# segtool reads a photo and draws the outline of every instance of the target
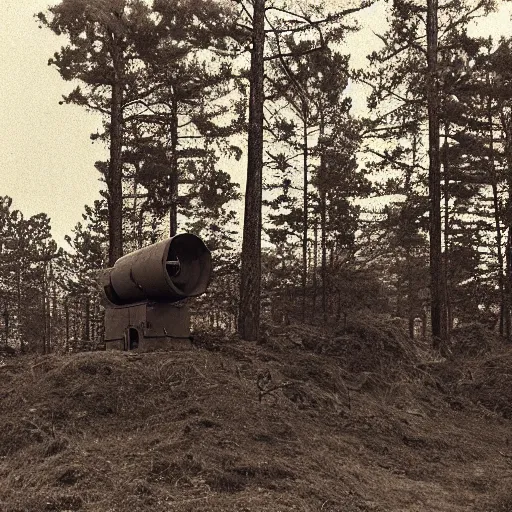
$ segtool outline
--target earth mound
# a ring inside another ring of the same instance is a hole
[[[400,324],[392,319],[382,317],[358,316],[348,321],[344,327],[332,331],[324,328],[299,324],[269,329],[270,337],[276,345],[281,345],[301,347],[310,352],[338,357],[340,365],[349,372],[372,372],[382,375],[391,375],[413,366],[418,363],[418,354],[415,344],[408,336]]]
[[[198,336],[193,350],[143,354],[114,352],[97,352],[62,356],[20,357],[6,359],[0,370],[0,510],[7,512],[76,511],[204,511],[381,511],[480,511],[505,503],[512,495],[503,492],[503,475],[510,471],[508,440],[511,424],[503,415],[458,397],[443,379],[421,364],[411,342],[391,326],[366,325],[348,327],[342,334],[297,326],[267,336],[264,344],[247,343],[219,335]]]
[[[498,335],[483,325],[476,323],[472,323],[462,325],[452,330],[451,337],[451,344],[450,348],[452,353],[457,357],[468,357],[481,356],[489,353],[494,350],[499,349],[502,343]]]

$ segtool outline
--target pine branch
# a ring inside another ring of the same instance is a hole
[[[426,49],[425,49],[415,41],[423,39],[423,37],[417,37],[416,40],[412,40],[408,41],[402,46],[394,50],[390,53],[381,58],[378,58],[379,62],[383,63],[389,60],[398,55],[403,51],[411,47],[415,48],[423,54],[426,55]],[[385,37],[372,31],[374,35],[380,39],[384,43],[385,47],[389,50],[388,42]]]
[[[329,15],[322,19],[318,20],[313,20],[307,16],[292,12],[285,9],[273,6],[266,8],[266,11],[275,11],[283,13],[292,17],[298,18],[309,24],[311,26],[317,26],[338,21],[342,18],[348,15],[356,13],[369,7],[375,3],[375,0],[365,0],[357,7],[351,8]]]
[[[245,6],[242,0],[231,0],[235,3],[241,7],[243,12],[246,14],[251,22],[253,21],[253,17],[246,7]],[[251,30],[252,32],[252,29]]]
[[[140,104],[144,106],[146,110],[148,110],[154,114],[156,115],[160,115],[160,113],[153,110],[152,107],[157,106],[155,105],[159,105],[163,104],[158,102],[150,104],[146,102],[146,101],[139,98],[138,99],[132,100],[124,104],[123,104],[122,108],[123,110],[133,105]]]
[[[384,87],[384,88],[380,85],[383,91],[405,103],[409,103],[418,102],[421,100],[414,100],[406,98],[405,98],[401,96],[395,92],[389,89]],[[367,85],[373,89],[374,90],[378,88],[379,86],[360,77],[356,78],[364,84]]]
[[[284,54],[280,53],[277,55],[270,56],[264,57],[264,61],[270,61],[284,58],[285,57],[295,57],[298,55],[297,54],[290,52],[291,53],[286,53]],[[307,55],[315,52],[323,50],[326,46],[318,46],[320,47],[315,47],[311,49],[301,52],[301,56]]]
[[[383,154],[376,150],[369,148],[368,147],[367,151],[381,158],[386,161],[391,163],[403,169],[409,170],[413,170],[418,168],[423,170],[427,170],[426,168],[418,164],[407,164],[398,160],[394,159],[389,155]]]
[[[278,53],[278,57],[285,72],[292,83],[296,88],[305,104],[309,98],[310,99],[308,94],[302,87],[293,74],[293,73],[286,62],[284,58],[284,54],[282,52],[280,39],[278,34],[274,34],[276,35],[276,40]],[[272,29],[274,29],[273,24],[267,18],[267,22],[268,22]],[[321,40],[323,44],[323,37]]]
[[[443,36],[456,27],[461,24],[467,24],[471,21],[476,18],[482,17],[485,15],[477,15],[473,16],[474,13],[479,10],[487,4],[488,4],[488,0],[480,0],[480,2],[470,11],[459,19],[452,22],[442,31],[441,37]]]

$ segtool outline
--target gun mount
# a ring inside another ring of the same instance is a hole
[[[105,307],[105,349],[130,350],[138,349],[142,351],[183,347],[190,344],[190,314],[186,304],[180,303],[183,299],[200,295],[206,291],[210,278],[212,268],[210,251],[199,237],[191,234],[181,234],[130,253],[117,260],[112,268],[105,269],[100,274],[100,281]]]

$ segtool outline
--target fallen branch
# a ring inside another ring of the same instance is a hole
[[[285,382],[274,386],[270,388],[264,389],[258,388],[260,389],[259,396],[259,402],[261,402],[263,397],[266,395],[271,393],[279,389],[287,387],[293,384],[291,383],[293,382]]]

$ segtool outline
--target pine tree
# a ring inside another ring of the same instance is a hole
[[[230,63],[220,53],[228,47],[230,31],[233,27],[231,11],[224,4],[217,2],[177,2],[166,0],[153,3],[153,12],[158,20],[140,30],[134,37],[144,68],[141,81],[146,92],[143,97],[133,100],[129,106],[130,112],[127,116],[128,134],[126,157],[136,168],[135,179],[148,190],[152,207],[158,215],[169,214],[169,232],[172,237],[176,234],[178,223],[178,211],[186,199],[181,196],[180,185],[187,185],[194,179],[188,171],[195,166],[195,161],[205,158],[214,150],[212,141],[232,152],[238,150],[226,144],[226,138],[233,133],[238,117],[231,115],[224,99],[234,88]],[[232,122],[225,125],[225,116],[231,117]]]
[[[21,351],[39,351],[46,353],[50,351],[53,343],[51,318],[52,312],[52,289],[56,284],[52,268],[52,262],[60,257],[61,253],[51,235],[49,218],[43,213],[26,218],[19,210],[11,210],[12,200],[8,197],[2,197],[0,212],[0,226],[2,243],[0,245],[0,297],[5,326],[5,343],[11,346],[19,346]]]
[[[392,133],[396,138],[404,137],[409,126],[417,124],[424,127],[424,120],[428,121],[430,137],[429,142],[429,187],[430,215],[431,314],[433,341],[436,346],[439,339],[447,336],[446,294],[447,290],[444,260],[442,250],[441,191],[440,132],[439,128],[440,110],[449,91],[442,88],[442,61],[460,46],[455,40],[454,35],[464,33],[466,26],[474,17],[487,12],[493,7],[492,2],[443,2],[438,5],[437,0],[429,0],[426,8],[414,2],[405,1],[393,2],[391,13],[391,28],[382,39],[385,48],[371,56],[372,62],[380,65],[380,70],[372,76],[378,81],[370,98],[370,106],[381,110],[373,127],[374,136],[381,140],[384,133],[388,138]],[[445,225],[448,215],[449,197],[445,194]],[[363,74],[363,80],[371,85],[371,77]],[[449,246],[446,242],[448,234],[445,229],[445,257]],[[389,106],[387,113],[383,108],[384,102]],[[384,121],[383,126],[378,126],[379,120]],[[395,164],[403,165],[399,159]],[[445,186],[444,193],[450,190]]]
[[[71,246],[72,250],[61,264],[60,277],[63,294],[62,299],[64,303],[64,351],[90,348],[80,345],[81,340],[92,344],[93,348],[102,342],[102,314],[100,304],[100,293],[97,283],[98,271],[108,266],[108,209],[104,200],[96,200],[92,206],[85,206],[85,212],[82,216],[84,222],[78,222],[73,231],[72,236],[67,236],[66,241]]]
[[[141,1],[136,0],[65,0],[38,15],[41,26],[46,26],[58,35],[65,35],[68,40],[68,45],[64,47],[49,60],[49,64],[55,66],[64,80],[79,80],[83,85],[75,88],[71,93],[64,97],[64,102],[80,105],[104,115],[110,154],[105,176],[109,214],[109,262],[111,266],[123,253],[122,210],[123,206],[122,187],[123,170],[122,153],[124,134],[124,113],[125,103],[138,94],[135,92],[138,73],[136,62],[138,56],[135,51],[134,42],[129,37],[138,28]]]
[[[307,52],[311,53],[326,47],[320,28],[330,23],[337,23],[345,17],[368,6],[372,2],[365,2],[360,6],[324,16],[322,6],[312,6],[311,11],[306,13],[289,10],[286,5],[267,5],[265,0],[254,0],[251,13],[244,2],[240,2],[242,9],[249,20],[250,26],[244,25],[252,37],[251,56],[251,68],[249,74],[250,90],[248,140],[248,159],[242,256],[239,321],[238,326],[240,336],[245,339],[256,340],[259,334],[261,274],[262,190],[263,159],[264,89],[264,62],[277,59],[282,60],[287,54],[283,53],[280,41],[283,34],[310,35],[314,32],[318,37],[318,45]],[[276,54],[265,55],[266,34],[274,36],[275,44],[268,46],[273,50],[278,50]],[[307,207],[303,216],[307,217]],[[341,32],[346,28],[341,26]]]

